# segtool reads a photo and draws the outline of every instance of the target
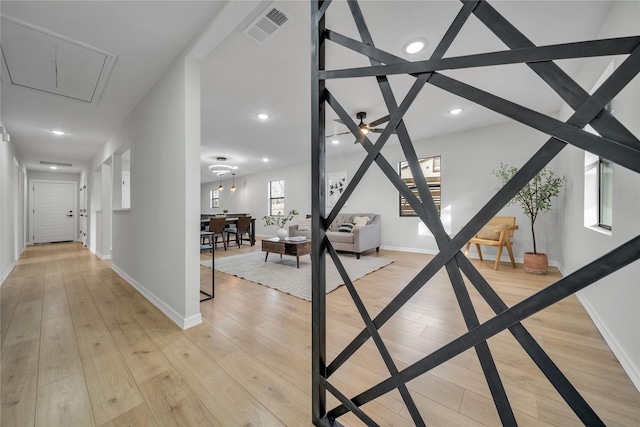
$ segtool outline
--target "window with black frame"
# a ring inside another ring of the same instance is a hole
[[[284,180],[278,180],[276,181],[270,181],[268,190],[269,194],[269,216],[280,216],[284,215]]]
[[[612,229],[613,185],[613,164],[608,160],[600,157],[598,163],[598,184],[599,208],[598,225],[603,228],[610,230]]]
[[[441,211],[441,156],[434,156],[419,159],[419,164],[434,202],[439,215]],[[401,178],[416,196],[420,199],[414,177],[406,161],[399,162],[399,173]],[[400,195],[399,204],[399,214],[401,217],[406,216],[418,216],[404,196]]]

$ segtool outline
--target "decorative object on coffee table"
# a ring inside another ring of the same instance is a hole
[[[558,196],[560,189],[567,180],[564,176],[560,177],[551,170],[545,167],[528,183],[517,193],[507,206],[515,203],[519,203],[523,210],[525,215],[530,219],[533,245],[533,252],[525,252],[524,261],[525,272],[536,274],[546,274],[548,266],[547,254],[537,252],[536,241],[534,226],[536,220],[539,213],[550,211],[552,208],[551,198]],[[516,167],[501,163],[499,169],[492,172],[501,181],[504,186],[518,171]]]
[[[296,209],[288,211],[290,212],[286,215],[280,216],[263,216],[264,226],[270,226],[275,225],[279,228],[276,234],[280,239],[284,239],[289,236],[288,230],[284,228],[286,224],[294,218],[298,213]]]

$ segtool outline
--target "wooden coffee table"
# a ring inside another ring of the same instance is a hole
[[[266,263],[269,253],[276,253],[281,255],[288,255],[295,256],[297,260],[297,268],[299,268],[299,256],[309,255],[311,251],[311,240],[297,241],[282,240],[276,237],[277,238],[262,239],[262,251],[266,252],[265,261]]]

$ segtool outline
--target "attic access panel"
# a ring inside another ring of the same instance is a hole
[[[66,97],[93,104],[98,102],[116,58],[114,55],[102,51],[25,24],[3,17],[2,22],[2,54],[6,73],[11,84]]]

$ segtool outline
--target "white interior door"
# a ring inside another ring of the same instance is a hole
[[[32,208],[33,224],[32,233],[33,243],[40,243],[66,241],[74,240],[75,236],[74,228],[76,223],[75,210],[75,183],[71,182],[55,182],[35,181],[32,188],[33,200]]]

